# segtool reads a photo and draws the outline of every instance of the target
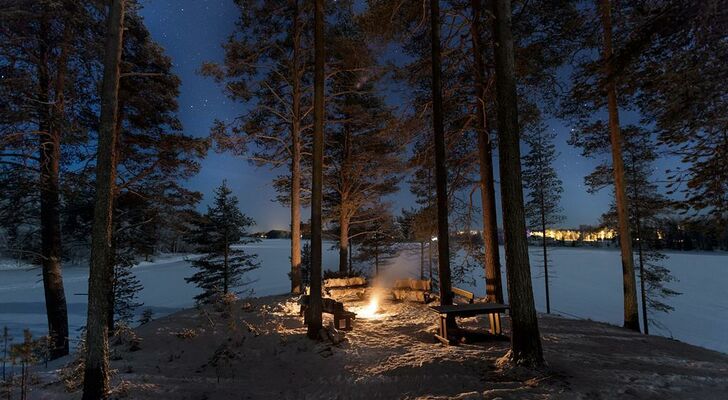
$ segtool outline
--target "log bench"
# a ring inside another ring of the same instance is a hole
[[[323,285],[324,293],[333,297],[339,297],[353,294],[360,298],[364,296],[368,285],[366,279],[363,277],[350,277],[348,278],[332,278],[324,280]]]
[[[448,345],[458,342],[451,339],[454,335],[450,335],[447,322],[448,318],[465,317],[474,317],[480,315],[488,315],[490,326],[489,334],[498,336],[502,335],[501,321],[500,314],[505,312],[509,309],[508,305],[496,303],[471,303],[467,304],[444,305],[436,306],[430,306],[429,308],[438,314],[438,333],[434,337],[441,342]]]
[[[394,300],[401,301],[411,301],[424,303],[428,303],[431,299],[431,281],[429,280],[401,279],[403,280],[396,280],[391,293]]]
[[[352,321],[357,315],[353,312],[345,310],[343,303],[342,303],[330,298],[322,298],[322,312],[330,314],[333,316],[334,325],[336,329],[348,331],[353,330]],[[304,323],[307,323],[307,310],[309,305],[310,297],[308,294],[301,297],[300,314],[304,316]]]

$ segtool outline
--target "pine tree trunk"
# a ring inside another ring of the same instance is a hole
[[[645,276],[644,259],[642,239],[641,230],[641,222],[638,214],[636,219],[637,229],[637,237],[639,261],[640,275],[640,282],[641,296],[642,306],[643,322],[644,332],[647,336],[649,333],[649,325],[647,305],[647,299],[645,283]]]
[[[223,295],[227,295],[229,291],[229,283],[230,269],[228,260],[229,258],[229,242],[227,232],[226,232],[224,244],[223,265]]]
[[[622,153],[622,136],[620,131],[619,112],[617,102],[616,86],[613,74],[612,53],[611,5],[609,0],[600,0],[599,8],[603,26],[603,47],[604,71],[608,101],[609,125],[617,208],[620,247],[623,273],[624,313],[624,327],[640,332],[638,312],[632,244],[628,213],[629,208],[625,185],[625,177]]]
[[[353,254],[353,248],[354,244],[353,240],[350,239],[349,242],[349,249],[348,253],[349,261],[349,268],[352,268],[353,266],[353,260],[352,262]]]
[[[349,232],[349,220],[346,216],[346,212],[342,209],[339,216],[340,231],[339,238],[339,273],[347,273],[349,269],[348,268],[348,262]]]
[[[547,247],[546,230],[546,212],[544,202],[544,198],[545,194],[542,192],[540,193],[541,203],[541,216],[542,238],[543,261],[544,263],[544,276],[545,290],[546,306],[547,314],[550,314],[550,297],[549,286],[548,263]],[[543,182],[542,184],[541,188],[543,188]]]
[[[448,198],[447,185],[447,176],[445,140],[443,120],[443,106],[441,82],[440,20],[439,0],[430,0],[432,75],[433,117],[433,126],[435,141],[435,171],[437,199],[438,245],[438,263],[440,298],[440,305],[452,305],[451,277],[449,254]],[[454,324],[454,319],[448,323]]]
[[[495,51],[495,59],[499,145],[499,164],[501,176],[501,201],[503,212],[503,221],[506,243],[506,261],[511,320],[511,360],[517,365],[535,367],[543,364],[542,348],[533,296],[526,232],[522,186],[520,149],[514,55],[514,46],[511,28],[511,0],[493,0]]]
[[[314,36],[315,58],[314,85],[314,126],[313,149],[312,191],[311,210],[311,272],[310,299],[307,318],[307,336],[312,339],[319,339],[322,326],[322,310],[321,287],[322,261],[322,211],[323,167],[324,135],[324,91],[325,81],[324,72],[325,64],[324,17],[324,0],[315,0]]]
[[[63,95],[67,60],[68,45],[64,37],[59,61],[59,69],[56,77],[55,100],[52,105],[49,96],[50,86],[49,59],[51,51],[48,47],[49,37],[51,27],[46,15],[41,22],[40,56],[38,76],[39,80],[39,97],[42,109],[39,123],[40,213],[41,241],[41,261],[44,290],[50,341],[50,360],[69,354],[67,307],[61,269],[62,243],[60,217],[60,185],[59,181],[60,165],[61,125],[64,103]]]
[[[299,2],[295,1],[293,44],[293,88],[292,95],[293,117],[291,131],[292,149],[291,172],[291,190],[290,194],[291,212],[291,293],[298,294],[302,292],[301,261],[301,233],[300,229],[301,213],[301,145],[301,140],[300,136],[301,124],[300,118],[301,114],[300,59],[301,28],[299,20]]]
[[[480,33],[481,29],[480,21],[481,17],[481,0],[470,0],[473,13],[471,29],[472,43],[475,71],[476,107],[478,115],[478,144],[483,231],[484,248],[485,252],[484,263],[486,287],[487,302],[504,303],[501,276],[497,221],[493,171],[492,149],[487,118],[487,111],[485,105],[486,99],[485,66],[483,58]]]
[[[425,279],[424,268],[425,263],[424,260],[424,242],[420,242],[420,280],[424,280]]]
[[[110,269],[109,256],[111,245],[113,189],[115,177],[115,132],[118,104],[118,94],[124,20],[124,0],[113,0],[109,8],[105,46],[103,79],[101,91],[101,112],[97,158],[96,185],[96,195],[92,230],[91,259],[89,276],[86,361],[85,365],[83,399],[88,400],[107,399],[109,392],[109,367],[107,318]]]
[[[375,278],[379,276],[379,248],[378,243],[375,243]],[[375,239],[376,241],[376,236]]]

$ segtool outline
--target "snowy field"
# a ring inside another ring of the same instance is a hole
[[[671,253],[665,264],[679,280],[671,286],[683,294],[667,301],[676,308],[674,313],[657,315],[658,320],[666,329],[653,328],[651,332],[708,348],[728,353],[728,255],[699,253]],[[566,316],[591,319],[620,325],[622,321],[621,270],[618,251],[613,249],[568,248],[552,248],[553,269],[551,287],[552,311]],[[38,269],[18,268],[7,262],[0,270],[0,327],[8,326],[16,337],[21,337],[22,328],[29,328],[36,334],[44,334],[46,327],[43,292]],[[139,298],[145,304],[140,310],[151,307],[156,317],[192,306],[197,289],[183,281],[194,272],[185,256],[158,256],[153,262],[140,264],[134,270],[144,286]],[[244,246],[251,252],[258,254],[263,266],[249,277],[255,281],[250,286],[257,296],[284,293],[289,290],[288,274],[290,249],[288,240],[265,240]],[[68,302],[71,331],[75,333],[84,323],[86,313],[87,269],[83,267],[67,267],[64,271],[64,280]],[[390,278],[417,275],[419,271],[419,247],[410,251],[404,250],[383,275]],[[543,281],[540,270],[534,269],[534,289],[538,311],[545,311]],[[338,255],[329,243],[324,243],[324,266],[333,270],[337,267]],[[479,295],[484,295],[483,273],[476,271],[478,286],[472,289]],[[532,259],[538,256],[538,249],[532,248]]]

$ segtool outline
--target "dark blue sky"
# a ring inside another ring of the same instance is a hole
[[[233,30],[237,12],[232,0],[142,0],[143,7],[142,14],[155,40],[164,47],[173,60],[175,71],[181,78],[180,114],[186,133],[197,136],[206,136],[214,119],[229,120],[241,114],[244,109],[243,105],[231,103],[212,80],[199,76],[196,72],[203,61],[220,61],[223,55],[221,44]],[[255,168],[242,159],[228,155],[211,152],[204,161],[200,174],[190,180],[189,186],[204,193],[206,203],[215,187],[226,179],[240,200],[242,210],[257,221],[259,230],[278,228],[287,230],[289,211],[271,200],[276,196],[269,182],[277,173],[268,169]],[[598,162],[581,157],[578,150],[566,144],[570,130],[559,121],[549,120],[549,128],[557,133],[557,148],[560,154],[557,166],[557,171],[564,184],[562,203],[566,219],[562,225],[570,227],[597,223],[600,215],[609,205],[609,194],[606,190],[597,195],[587,194],[583,184],[583,177]],[[407,187],[403,183],[401,193],[391,198],[397,208],[409,208],[412,199]]]

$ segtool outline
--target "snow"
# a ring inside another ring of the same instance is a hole
[[[445,346],[434,340],[435,315],[422,304],[381,302],[386,314],[376,319],[355,319],[353,330],[345,334],[346,340],[336,345],[326,340],[320,342],[308,340],[295,297],[269,296],[239,302],[223,313],[211,307],[188,309],[139,327],[136,331],[141,340],[139,352],[124,345],[112,347],[112,359],[114,398],[152,399],[396,399],[595,399],[618,398],[723,399],[728,387],[728,356],[719,353],[658,337],[648,337],[604,324],[546,316],[541,317],[544,352],[549,367],[536,372],[499,365],[498,360],[509,350],[508,340],[471,341],[457,346]],[[68,394],[57,381],[54,366],[50,368],[32,388],[31,397],[45,399],[79,399],[80,393]],[[484,319],[460,319],[460,327],[483,330]],[[345,303],[351,310],[365,307],[368,300]],[[330,316],[324,314],[324,324],[330,323]],[[507,317],[503,328],[510,331]]]
[[[728,353],[728,338],[724,335],[728,330],[728,255],[701,253],[670,253],[666,265],[679,280],[671,286],[683,294],[667,301],[676,308],[674,312],[654,316],[667,330],[652,329],[654,333],[674,338],[696,345]],[[618,325],[622,324],[621,269],[618,250],[606,249],[557,247],[552,249],[551,290],[552,311],[569,317],[586,318]],[[139,311],[150,307],[157,318],[193,305],[193,296],[199,292],[183,280],[194,272],[187,259],[194,256],[177,254],[159,256],[134,268],[134,272],[145,286],[139,297],[145,304]],[[18,339],[23,329],[28,328],[37,335],[44,334],[47,326],[39,270],[27,267],[0,268],[0,327],[7,325]],[[290,249],[288,240],[265,240],[243,246],[258,255],[263,267],[250,274],[255,295],[260,296],[284,293],[289,290],[288,278]],[[88,271],[84,266],[65,266],[64,281],[69,309],[70,332],[75,333],[84,323],[86,315],[86,299]],[[383,285],[395,278],[409,276],[416,277],[419,273],[419,246],[415,245],[409,250],[405,250],[383,273]],[[538,310],[545,313],[543,281],[539,268],[533,268],[534,292]],[[335,269],[338,261],[338,255],[331,243],[324,243],[324,268]],[[484,282],[481,271],[474,271],[478,284],[475,288],[458,285],[484,295]],[[539,250],[533,247],[531,258],[536,259]],[[10,261],[0,265],[12,265],[15,261]]]

